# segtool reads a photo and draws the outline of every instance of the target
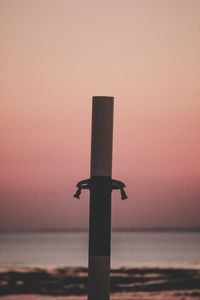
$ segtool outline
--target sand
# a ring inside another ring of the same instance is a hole
[[[113,295],[111,295],[110,300],[199,300],[200,298],[200,294],[199,296],[195,295],[195,291],[186,293],[188,292],[182,291],[183,292],[178,291],[176,292],[161,292],[140,293],[142,292],[134,293],[120,293]],[[16,295],[12,296],[6,296],[0,297],[0,299],[5,300],[87,300],[87,296],[77,296],[79,297],[71,296],[67,296],[55,297],[51,296],[31,295],[21,295],[17,296]]]
[[[200,300],[200,270],[196,269],[160,269],[156,268],[136,269],[130,269],[123,268],[111,270],[111,300],[140,300],[190,300]],[[71,268],[51,269],[51,270],[36,268],[35,269],[25,268],[26,269],[4,270],[0,270],[0,298],[6,300],[87,300],[87,268]]]

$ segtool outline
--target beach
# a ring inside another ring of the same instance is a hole
[[[154,268],[121,268],[111,270],[111,282],[110,286],[111,294],[111,299],[115,300],[122,299],[126,300],[133,299],[161,299],[165,300],[170,299],[184,300],[195,299],[200,299],[200,270],[196,269],[174,269],[170,268],[166,269]],[[17,300],[21,299],[36,300],[48,300],[53,299],[60,300],[64,299],[73,300],[82,300],[87,298],[87,268],[68,267],[68,268],[49,269],[31,268],[25,268],[9,270],[1,270],[0,275],[0,297],[5,300]]]
[[[200,300],[200,265],[199,261],[200,245],[200,232],[143,232],[113,232],[112,237],[111,275],[110,290],[110,300],[122,300],[154,300]],[[87,300],[87,232],[48,232],[46,233],[0,233],[0,299],[6,300]]]

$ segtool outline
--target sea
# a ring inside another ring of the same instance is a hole
[[[128,268],[195,268],[200,269],[200,232],[184,231],[126,231],[115,231],[112,233],[111,246],[111,268],[118,268],[123,267]],[[70,267],[87,267],[88,263],[88,232],[70,231],[72,232],[36,232],[0,233],[0,268],[12,269],[24,267],[55,268]]]

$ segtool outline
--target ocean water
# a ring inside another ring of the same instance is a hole
[[[148,232],[136,231],[132,232],[112,232],[111,268],[126,267],[169,267],[192,268],[200,268],[200,232]],[[52,268],[56,267],[77,266],[87,266],[88,262],[88,233],[84,232],[62,232],[60,233],[46,232],[40,233],[0,233],[0,268],[33,267]]]

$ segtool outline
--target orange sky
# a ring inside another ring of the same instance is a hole
[[[113,227],[185,227],[200,226],[200,158],[200,20],[199,16],[200,4],[199,0],[111,0],[107,1],[71,0],[0,0],[0,92],[1,106],[0,115],[1,137],[0,160],[0,230],[24,229],[88,227],[88,192],[84,191],[81,202],[73,198],[76,182],[89,176],[90,151],[91,99],[93,95],[106,95],[115,96],[113,178],[123,180],[127,185],[128,201],[120,202],[118,192],[113,192]]]

